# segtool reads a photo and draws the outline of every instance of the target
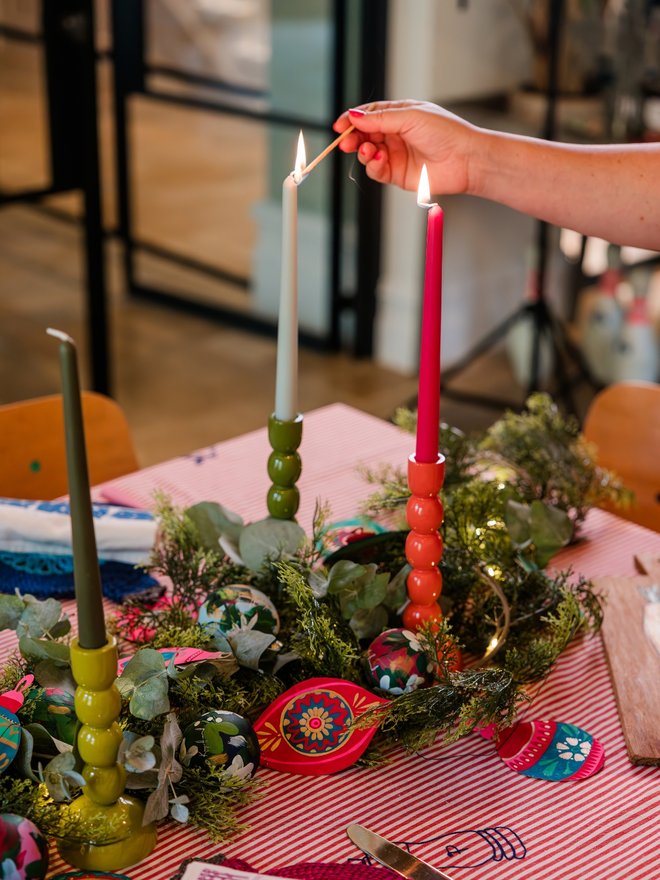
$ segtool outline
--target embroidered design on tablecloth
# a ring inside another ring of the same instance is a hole
[[[443,841],[446,856],[435,866],[443,870],[453,868],[477,868],[491,861],[496,863],[524,859],[528,851],[519,835],[512,829],[506,826],[497,826],[481,830],[452,831],[428,839],[416,841],[392,841],[398,846],[414,855],[416,848]],[[361,863],[367,865],[375,865],[376,861],[366,854],[362,857],[347,858],[347,863]]]

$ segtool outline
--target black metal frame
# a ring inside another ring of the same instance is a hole
[[[332,139],[332,119],[323,123],[305,118],[275,113],[222,100],[222,91],[250,98],[266,97],[253,90],[240,88],[216,79],[162,66],[148,66],[145,59],[145,21],[143,0],[112,0],[112,10],[116,150],[119,215],[119,235],[124,245],[124,264],[127,287],[131,295],[265,335],[276,336],[276,323],[226,306],[214,305],[196,299],[138,283],[135,270],[135,253],[144,250],[230,284],[247,289],[248,279],[135,237],[132,226],[130,171],[131,159],[127,113],[127,102],[131,95],[139,94],[155,100],[309,130],[326,132]],[[353,352],[359,356],[371,356],[373,347],[373,325],[380,258],[380,188],[360,173],[360,191],[358,197],[358,290],[349,292],[341,290],[342,191],[345,161],[339,150],[332,154],[331,189],[331,315],[327,337],[301,333],[300,342],[318,348],[337,350],[340,346],[340,313],[348,308],[356,313],[356,335]],[[382,96],[384,89],[387,0],[362,0],[361,52],[362,62],[360,90],[365,100]],[[334,0],[335,38],[331,105],[334,119],[344,108],[345,90],[347,0]],[[152,73],[217,90],[219,100],[209,100],[154,90],[146,81]]]
[[[52,184],[46,188],[15,193],[0,192],[0,206],[24,202],[37,202],[45,196],[79,189],[83,191],[85,203],[84,225],[85,237],[86,303],[89,332],[89,349],[93,390],[110,395],[111,387],[109,362],[107,305],[105,281],[97,116],[95,30],[93,0],[42,0],[42,30],[39,35],[8,26],[0,26],[0,34],[9,39],[44,46],[49,127],[49,142]]]

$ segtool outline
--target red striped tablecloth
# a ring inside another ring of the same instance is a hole
[[[163,827],[157,849],[146,862],[126,872],[136,880],[169,879],[183,858],[212,855],[220,850],[245,859],[261,871],[305,861],[345,861],[359,855],[345,837],[346,825],[358,821],[395,841],[409,843],[413,853],[439,867],[455,863],[480,866],[446,868],[451,875],[468,880],[511,878],[518,880],[619,880],[627,877],[660,879],[660,848],[657,843],[657,823],[660,816],[660,770],[628,764],[600,638],[576,640],[563,655],[537,697],[527,717],[552,718],[584,727],[606,746],[606,767],[596,776],[577,783],[547,783],[514,774],[494,756],[492,744],[474,735],[445,750],[435,746],[420,755],[395,754],[391,765],[377,770],[352,769],[331,777],[296,777],[262,769],[259,776],[267,782],[263,798],[241,811],[240,817],[251,826],[246,835],[221,847],[209,844],[202,833],[183,828]],[[301,453],[304,461],[299,522],[308,529],[317,497],[331,501],[335,520],[350,517],[369,490],[354,469],[359,461],[372,466],[385,461],[404,466],[414,442],[397,428],[340,404],[307,414]],[[215,499],[252,521],[265,515],[267,439],[264,429],[117,480],[106,486],[147,505],[154,489],[162,488],[181,504]],[[588,575],[634,575],[633,553],[660,551],[660,535],[595,509],[587,518],[583,543],[555,557],[557,567],[572,566]],[[16,645],[12,632],[0,636],[0,652]],[[67,869],[56,855],[52,858],[52,873]]]

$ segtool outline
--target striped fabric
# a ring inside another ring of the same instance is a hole
[[[222,848],[228,855],[245,858],[255,869],[266,870],[305,861],[345,861],[360,855],[345,837],[345,827],[357,821],[395,841],[409,843],[412,853],[465,880],[491,880],[498,877],[520,880],[623,880],[628,877],[660,879],[660,849],[656,842],[660,802],[660,780],[657,768],[633,767],[628,763],[600,638],[576,640],[563,655],[536,698],[527,717],[552,718],[582,726],[604,744],[607,764],[598,775],[577,783],[553,784],[517,775],[504,766],[487,740],[475,735],[445,749],[435,746],[418,755],[393,754],[390,766],[375,770],[351,769],[333,777],[296,777],[262,769],[258,775],[268,783],[260,800],[242,810],[239,817],[251,826],[246,834]],[[355,472],[355,464],[389,462],[404,467],[413,439],[392,426],[339,404],[313,412],[305,417],[300,523],[308,529],[316,497],[331,501],[335,520],[350,517],[369,490]],[[267,438],[264,429],[108,484],[146,506],[155,487],[169,492],[178,504],[217,499],[249,520],[265,516]],[[600,511],[590,512],[580,544],[559,554],[553,562],[558,568],[572,567],[588,575],[634,575],[633,552],[660,552],[660,535]],[[145,863],[126,872],[136,880],[169,879],[183,858],[213,856],[221,847],[209,844],[201,832],[171,826],[162,829],[158,848]],[[13,632],[0,634],[0,652],[16,646]],[[50,873],[67,870],[55,853]]]

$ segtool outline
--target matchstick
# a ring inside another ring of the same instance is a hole
[[[337,147],[342,140],[355,130],[355,126],[353,124],[341,134],[328,146],[309,164],[305,167],[303,172],[305,176],[328,155],[331,151]]]

